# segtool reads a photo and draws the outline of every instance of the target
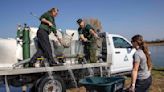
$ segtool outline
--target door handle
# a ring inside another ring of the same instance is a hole
[[[120,54],[120,52],[118,51],[114,52],[117,54]]]

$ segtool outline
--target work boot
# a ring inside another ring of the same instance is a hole
[[[36,61],[35,59],[31,59],[29,63],[29,67],[34,67],[34,65]]]
[[[36,58],[34,57],[32,57],[29,63],[29,67],[34,67],[34,65],[36,62]]]
[[[55,62],[49,62],[49,65],[52,66],[60,66],[64,64],[58,62],[54,61]]]
[[[49,62],[49,65],[52,66],[56,66],[58,64],[55,62]]]
[[[34,67],[34,63],[30,62],[29,65],[29,67]]]

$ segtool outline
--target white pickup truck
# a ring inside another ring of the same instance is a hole
[[[0,72],[0,81],[4,81],[7,87],[8,85],[17,86],[21,86],[29,84],[32,84],[32,89],[31,90],[38,92],[50,92],[47,90],[59,90],[56,92],[65,92],[66,88],[66,84],[68,88],[68,86],[71,86],[67,84],[76,84],[73,86],[78,86],[78,80],[85,77],[90,75],[94,76],[109,76],[112,74],[118,73],[127,72],[131,71],[132,69],[133,54],[135,53],[135,49],[133,49],[131,43],[125,38],[123,36],[111,34],[107,33],[108,32],[99,33],[100,38],[101,36],[102,41],[100,41],[101,47],[97,50],[99,60],[95,63],[87,63],[87,61],[84,63],[79,63],[79,60],[85,60],[84,57],[79,57],[79,51],[81,54],[82,46],[79,40],[77,30],[66,30],[65,34],[70,35],[73,33],[75,34],[72,36],[70,46],[66,48],[64,48],[62,59],[64,63],[63,65],[58,66],[54,66],[48,67],[50,66],[36,67],[23,67],[24,64],[29,62],[29,58],[22,61],[20,61],[22,58],[22,47],[20,43],[19,45],[15,39],[0,39]],[[25,27],[24,29],[25,31],[29,31],[30,45],[29,43],[30,49],[30,56],[31,58],[36,51],[35,41],[34,38],[36,38],[36,36],[37,28],[30,28],[25,30]],[[56,60],[60,60],[61,58],[57,57],[56,58],[54,53],[53,55]],[[59,30],[58,33],[63,39],[62,34]],[[54,40],[54,36],[50,37],[50,41]],[[55,51],[54,46],[52,46],[53,51]],[[69,82],[73,80],[73,83]],[[21,42],[24,43],[24,41]]]

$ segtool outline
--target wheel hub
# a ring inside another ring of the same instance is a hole
[[[44,85],[43,90],[45,92],[62,92],[62,86],[60,82],[56,80],[50,80]]]

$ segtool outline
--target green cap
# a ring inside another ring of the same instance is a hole
[[[80,24],[83,20],[81,18],[77,20],[77,23]]]

